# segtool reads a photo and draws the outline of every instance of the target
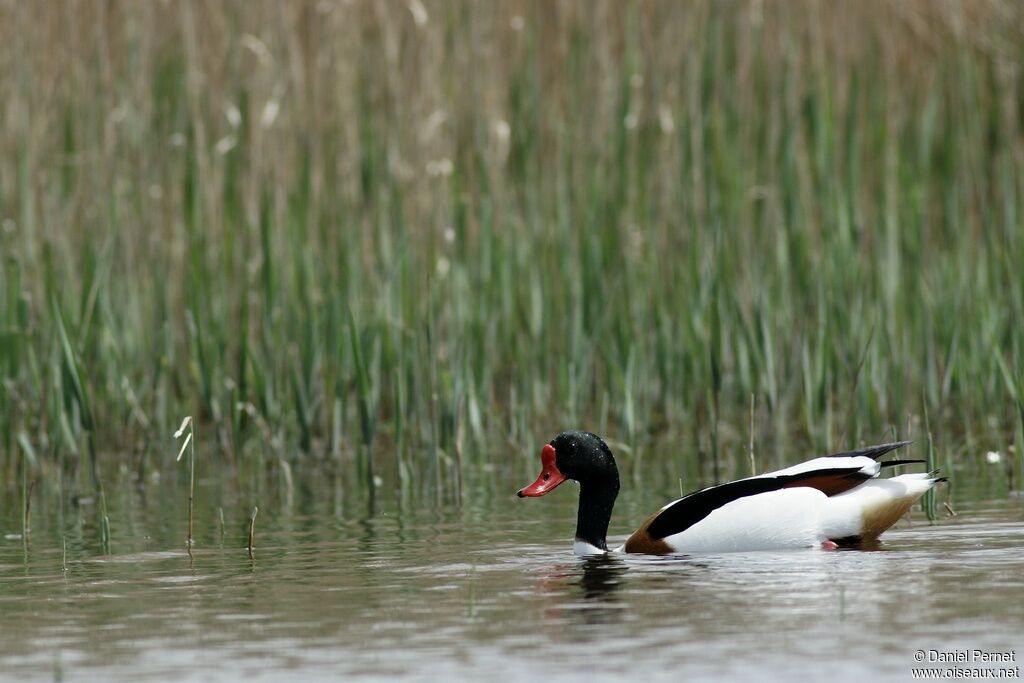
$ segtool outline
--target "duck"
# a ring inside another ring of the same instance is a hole
[[[913,442],[898,441],[817,457],[789,467],[697,490],[666,504],[641,524],[622,545],[609,551],[606,537],[620,485],[618,470],[612,451],[601,437],[588,431],[567,431],[559,434],[541,448],[541,472],[533,483],[516,491],[519,498],[544,496],[570,479],[580,484],[574,553],[581,556],[617,553],[660,555],[768,550],[809,547],[834,549],[845,546],[870,546],[908,511],[913,503],[936,484],[947,480],[937,471],[878,478],[883,469],[926,462],[922,460],[878,460],[882,456]]]

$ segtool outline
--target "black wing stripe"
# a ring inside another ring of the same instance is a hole
[[[913,464],[923,464],[927,462],[926,460],[918,459],[895,459],[897,460],[884,461],[878,462],[881,468],[893,467],[902,465]]]
[[[659,513],[648,525],[647,532],[653,539],[660,539],[682,532],[705,518],[715,510],[727,504],[742,498],[798,485],[803,480],[826,478],[846,478],[853,479],[845,490],[871,477],[856,467],[821,469],[797,474],[772,477],[759,477],[740,480],[694,492],[676,501]]]
[[[914,441],[901,441],[876,445],[857,450],[831,454],[824,457],[867,457],[875,459],[889,452],[905,446],[910,445]]]

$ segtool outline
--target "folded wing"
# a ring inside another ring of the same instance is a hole
[[[704,519],[714,511],[735,501],[748,497],[789,488],[809,488],[818,490],[830,497],[844,493],[877,476],[883,467],[891,463],[877,463],[876,458],[911,442],[905,441],[878,445],[862,449],[816,458],[794,466],[708,488],[691,493],[670,503],[653,515],[627,540],[625,547],[626,552],[666,553],[671,551],[662,539],[679,534]],[[918,461],[892,461],[892,465]]]

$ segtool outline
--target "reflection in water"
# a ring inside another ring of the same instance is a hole
[[[538,591],[546,596],[544,615],[546,621],[560,624],[564,622],[586,626],[615,623],[621,619],[623,609],[616,595],[623,585],[628,569],[626,564],[621,557],[610,555],[586,557],[569,563],[560,563],[541,568],[537,587]]]
[[[581,608],[573,611],[579,618],[582,623],[588,626],[610,624],[621,621],[624,611],[617,594],[623,585],[628,570],[621,558],[614,556],[596,556],[583,559],[577,569],[576,587],[582,590],[582,601]]]
[[[838,550],[843,551],[881,551],[885,549],[881,539],[877,538],[866,540],[845,547],[841,546]]]
[[[583,599],[601,602],[613,602],[615,598],[614,593],[620,588],[627,569],[625,564],[620,558],[613,556],[597,556],[585,558],[581,563],[581,573],[578,584],[583,590]]]

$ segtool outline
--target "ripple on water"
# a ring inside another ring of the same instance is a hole
[[[98,557],[76,555],[62,572],[61,550],[0,546],[0,608],[8,625],[0,639],[0,670],[22,679],[51,678],[56,660],[71,680],[93,678],[116,681],[169,677],[179,680],[325,680],[392,677],[408,680],[443,680],[501,676],[502,680],[535,680],[539,664],[546,680],[592,680],[600,675],[676,681],[688,678],[783,680],[805,672],[810,663],[828,662],[829,678],[905,679],[916,648],[1022,649],[1024,584],[1019,549],[1024,541],[1021,507],[1015,503],[962,511],[958,518],[894,529],[876,552],[817,550],[667,557],[574,558],[568,542],[547,525],[510,516],[465,525],[451,519],[378,520],[372,524],[338,524],[334,518],[301,520],[303,532],[263,529],[254,561],[240,547],[198,546],[192,552],[161,549]]]

